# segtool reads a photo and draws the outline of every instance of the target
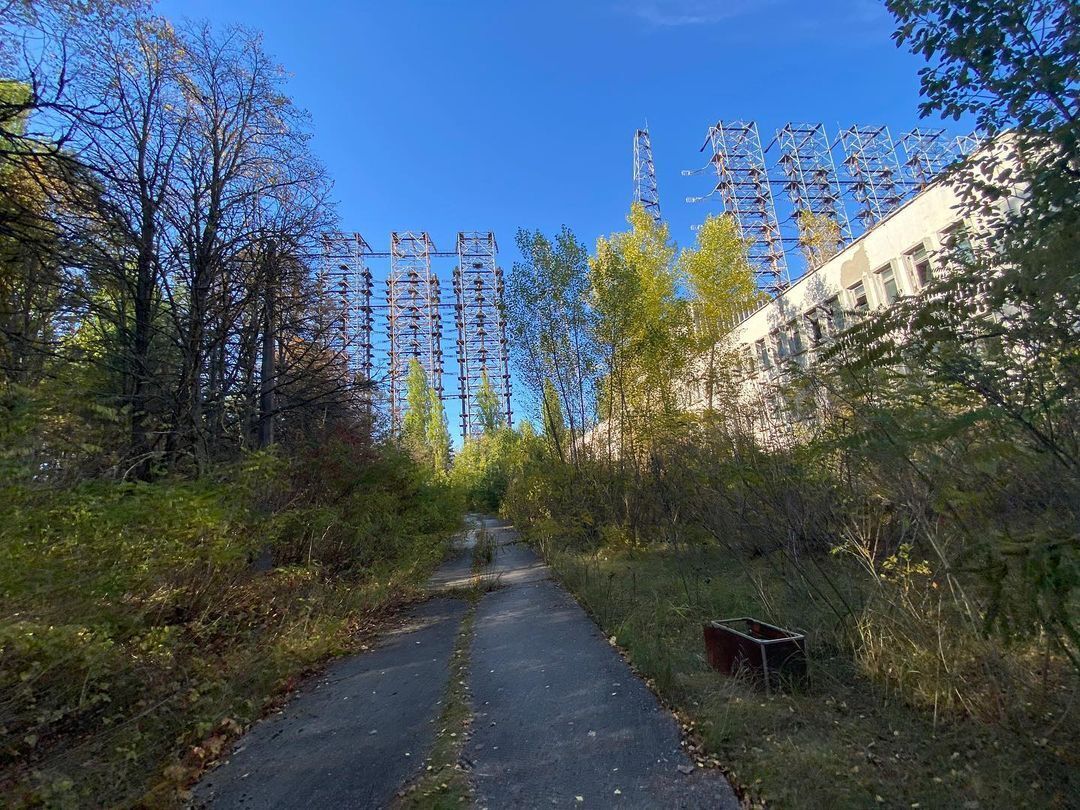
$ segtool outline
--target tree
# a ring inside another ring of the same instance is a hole
[[[1080,113],[1080,98],[1077,94],[1078,41],[1080,37],[1080,11],[1076,4],[1057,0],[886,0],[886,5],[899,23],[893,39],[929,62],[919,73],[924,101],[920,106],[920,113],[956,119],[972,113],[979,127],[990,135],[1011,126],[1057,134],[1075,144]]]
[[[838,222],[832,217],[806,210],[798,212],[796,219],[799,233],[798,244],[809,268],[816,269],[837,253],[843,243]]]
[[[1080,192],[1077,133],[1080,14],[1075,4],[1025,0],[887,0],[899,24],[894,38],[929,61],[921,72],[924,114],[972,115],[987,135],[998,135],[953,169],[948,180],[963,193],[967,216],[980,225],[976,236],[958,230],[935,259],[942,271],[921,295],[905,298],[849,329],[833,352],[835,390],[863,426],[850,439],[866,457],[885,448],[918,474],[921,486],[935,487],[927,468],[955,469],[958,459],[975,467],[982,479],[975,489],[942,497],[933,509],[952,514],[951,528],[960,538],[953,553],[946,555],[932,533],[929,545],[938,554],[951,584],[954,569],[980,574],[988,597],[981,618],[983,629],[1046,635],[1080,668],[1080,633],[1073,618],[1080,552],[1075,506],[1080,500],[1080,354],[1077,350],[1077,325],[1080,321]],[[983,513],[999,491],[1009,509],[986,520]]]
[[[686,281],[691,292],[694,321],[694,354],[699,364],[704,364],[703,371],[707,410],[712,413],[719,376],[718,364],[722,339],[739,318],[755,306],[763,296],[757,289],[747,256],[747,241],[740,237],[734,218],[726,216],[709,216],[697,232],[696,249],[683,251],[679,256],[680,274]]]
[[[1080,197],[1080,95],[1076,90],[1080,66],[1080,8],[1076,3],[1053,0],[885,0],[899,24],[893,36],[897,44],[924,58],[928,65],[919,71],[922,95],[921,114],[956,119],[972,115],[982,133],[991,138],[1003,130],[1012,128],[1014,149],[1008,155],[988,150],[978,156],[979,171],[969,173],[963,180],[974,191],[970,205],[993,206],[1013,192],[1017,184],[1017,158],[1022,165],[1026,203],[1023,218],[1033,225],[1045,218],[1053,222],[1075,215]]]
[[[486,371],[481,372],[481,382],[476,395],[476,403],[479,414],[479,421],[485,434],[495,432],[504,422],[501,400],[491,385]]]
[[[542,426],[543,434],[561,461],[566,461],[566,421],[558,394],[552,381],[548,378],[544,383],[541,405]]]
[[[590,288],[587,250],[565,226],[553,240],[541,233],[519,230],[516,241],[524,260],[515,263],[507,282],[506,313],[509,340],[519,374],[531,396],[542,412],[545,386],[551,383],[565,407],[569,441],[565,451],[572,462],[577,463],[582,450],[582,437],[595,420],[595,402],[598,362],[595,343],[594,314],[589,302]]]
[[[402,420],[401,440],[403,445],[416,460],[421,461],[430,460],[428,440],[428,427],[431,422],[432,399],[426,374],[419,361],[414,358],[409,363],[406,381],[406,410]]]
[[[444,406],[437,390],[429,384],[426,373],[417,359],[413,358],[409,364],[406,380],[406,410],[402,420],[401,443],[408,453],[420,464],[438,474],[444,473],[449,467],[451,441]]]
[[[436,389],[429,388],[430,406],[426,428],[426,439],[430,452],[433,469],[437,475],[443,475],[449,469],[451,440],[445,411],[441,397]]]
[[[609,444],[616,439],[620,457],[632,458],[648,441],[648,435],[663,428],[665,421],[679,411],[679,395],[688,363],[686,340],[690,333],[685,302],[679,298],[679,279],[675,248],[665,224],[659,224],[635,202],[627,219],[631,230],[598,239],[595,255],[590,260],[590,279],[596,318],[596,339],[606,366],[603,382],[601,415],[608,422]]]
[[[317,253],[317,236],[333,226],[325,172],[308,151],[306,117],[282,91],[284,73],[264,52],[258,35],[243,29],[193,25],[177,30],[139,1],[80,4],[65,0],[0,5],[0,66],[19,81],[0,92],[0,166],[7,176],[0,208],[0,285],[15,308],[1,314],[0,363],[21,373],[55,373],[57,363],[95,363],[103,373],[62,376],[96,386],[71,395],[115,415],[128,434],[122,447],[116,446],[119,474],[147,477],[165,466],[202,468],[208,462],[282,437],[296,439],[358,414],[356,389],[327,345],[330,325],[314,317],[319,293],[306,258]],[[22,312],[33,300],[34,319]]]

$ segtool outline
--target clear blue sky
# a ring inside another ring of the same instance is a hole
[[[290,71],[289,93],[312,115],[313,147],[333,175],[343,229],[360,231],[378,249],[387,249],[390,230],[427,229],[440,249],[452,249],[457,230],[494,230],[506,269],[516,258],[513,236],[519,226],[554,231],[565,222],[591,248],[597,236],[622,228],[632,193],[632,141],[634,130],[649,119],[662,208],[680,245],[692,241],[690,225],[717,208],[682,201],[710,189],[707,177],[681,177],[681,170],[704,164],[699,149],[709,124],[720,118],[757,119],[764,140],[787,121],[824,121],[834,133],[838,125],[887,123],[895,134],[917,123],[919,61],[891,42],[892,20],[879,0],[475,0],[386,0],[351,3],[339,0],[166,0],[158,5],[165,15],[241,23],[264,31],[266,48]]]

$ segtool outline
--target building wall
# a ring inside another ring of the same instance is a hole
[[[960,214],[960,201],[948,186],[940,185],[929,187],[811,273],[806,274],[782,294],[754,312],[736,326],[729,338],[731,346],[738,350],[746,378],[760,381],[775,377],[786,362],[812,363],[815,346],[820,346],[844,326],[853,311],[888,306],[897,296],[917,293],[935,268],[935,256],[951,233],[958,229],[968,230],[972,224]]]

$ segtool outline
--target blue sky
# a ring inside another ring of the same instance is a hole
[[[565,222],[591,248],[597,236],[622,228],[632,193],[632,139],[635,128],[649,120],[662,208],[680,245],[692,242],[691,224],[718,208],[682,201],[710,189],[708,178],[679,175],[705,162],[699,151],[709,124],[720,118],[757,119],[764,140],[787,121],[824,121],[834,133],[838,125],[886,123],[897,133],[917,123],[919,60],[896,48],[890,39],[892,21],[879,0],[505,0],[343,2],[339,0],[165,0],[158,5],[165,15],[241,23],[264,31],[266,48],[290,71],[289,93],[312,115],[313,147],[332,175],[344,229],[360,231],[377,249],[387,249],[390,230],[427,229],[440,249],[451,249],[457,230],[494,230],[506,269],[515,261],[514,232],[521,227],[554,231]]]

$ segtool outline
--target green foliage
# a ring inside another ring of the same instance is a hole
[[[519,231],[515,241],[524,260],[515,263],[507,281],[505,308],[509,340],[518,376],[524,383],[526,391],[540,409],[540,421],[545,424],[543,409],[552,405],[554,398],[544,399],[547,387],[555,391],[567,425],[569,443],[560,447],[561,456],[576,459],[583,449],[580,439],[594,422],[596,389],[601,362],[596,343],[587,250],[565,226],[553,240],[539,232]]]
[[[716,344],[735,320],[760,301],[761,295],[757,289],[747,255],[748,241],[739,236],[735,220],[730,215],[716,216],[710,215],[697,231],[695,249],[682,251],[679,256],[680,273],[689,286],[698,334],[706,350]]]
[[[417,360],[413,358],[410,362],[406,385],[406,411],[402,422],[401,443],[414,460],[436,475],[443,475],[449,467],[451,442],[445,409],[437,390],[429,384],[425,371]]]
[[[559,395],[554,384],[550,379],[546,379],[544,383],[541,401],[541,413],[543,432],[544,437],[548,440],[556,454],[562,459],[566,460],[566,449],[568,445],[569,433]]]
[[[684,303],[679,297],[679,273],[675,264],[676,250],[665,224],[659,224],[636,203],[628,218],[631,230],[598,239],[595,255],[590,259],[590,274],[596,322],[594,329],[606,363],[599,414],[618,431],[622,451],[634,456],[659,424],[678,410],[678,387],[687,366],[686,338],[689,333]]]
[[[493,432],[499,428],[504,422],[502,403],[491,384],[486,371],[481,373],[481,382],[476,395],[476,404],[478,411],[480,425],[484,433]]]
[[[269,452],[252,455],[197,480],[161,480],[151,484],[93,480],[61,491],[9,482],[0,493],[0,601],[5,606],[0,624],[0,795],[6,805],[42,803],[84,806],[175,803],[190,779],[299,672],[330,655],[353,649],[362,633],[392,604],[412,596],[442,555],[443,541],[458,525],[461,510],[452,490],[392,447],[376,448],[353,436],[339,434],[293,459]]]
[[[527,430],[517,431],[505,428],[468,438],[455,456],[450,478],[455,487],[464,494],[467,508],[473,511],[498,512],[502,507],[509,483],[516,475],[529,456],[538,452],[541,441],[532,431],[530,426]]]
[[[1056,127],[1071,127],[1074,140],[1080,105],[1076,90],[1078,55],[1076,44],[1080,35],[1080,13],[1074,4],[1055,0],[885,0],[899,26],[893,38],[929,63],[919,72],[924,100],[920,110],[924,116],[935,114],[954,119],[973,113],[980,128],[992,134],[1010,125],[1046,131]]]
[[[809,268],[816,269],[837,253],[843,245],[839,223],[834,219],[826,215],[804,210],[797,213],[796,220],[799,233],[798,244]]]
[[[425,372],[419,361],[414,358],[409,362],[406,380],[406,410],[402,420],[401,438],[403,446],[417,459],[428,457],[430,451],[428,431],[432,415],[432,400],[429,382]]]
[[[433,387],[430,391],[431,405],[430,419],[427,428],[427,440],[431,449],[432,461],[435,471],[439,474],[443,473],[449,468],[451,442],[446,415],[442,400],[437,391]]]

